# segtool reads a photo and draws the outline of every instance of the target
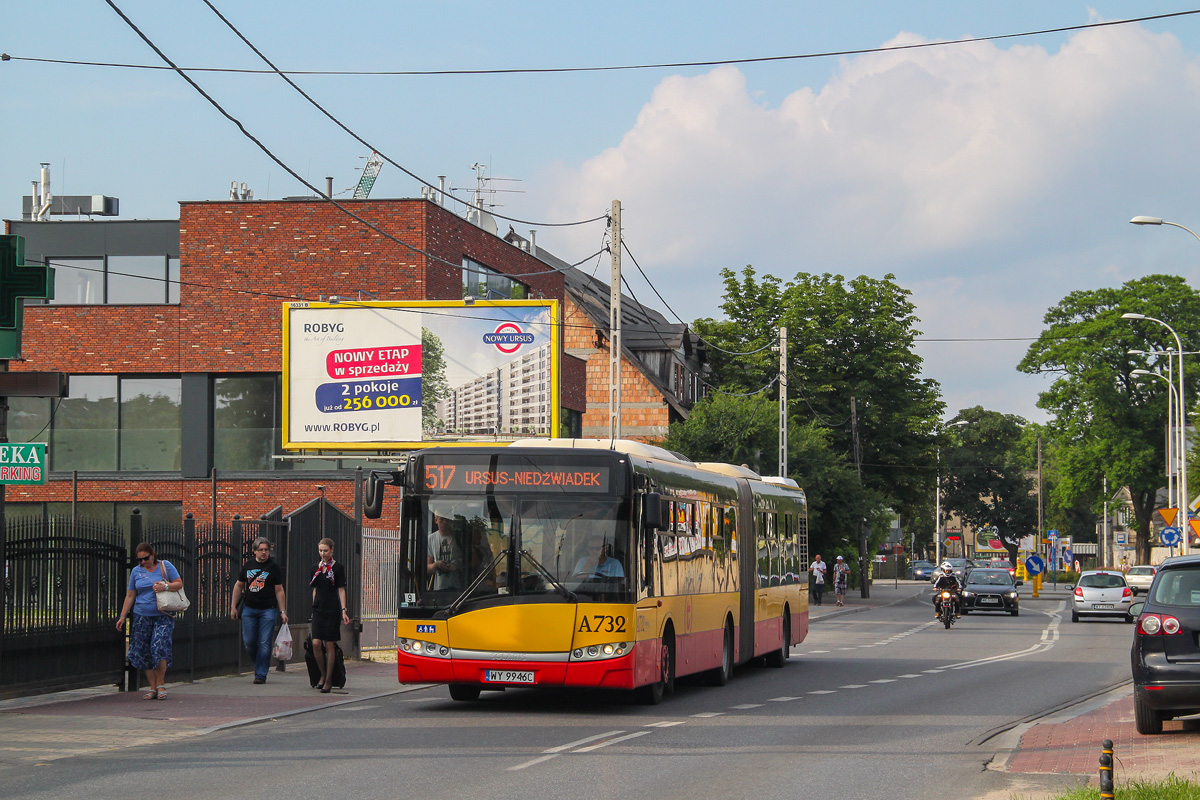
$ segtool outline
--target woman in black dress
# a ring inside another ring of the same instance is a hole
[[[347,612],[345,567],[333,559],[334,542],[328,538],[322,538],[317,546],[321,559],[313,569],[310,581],[313,592],[313,605],[311,631],[313,652],[321,673],[320,687],[323,694],[331,692],[336,653],[335,644],[340,640],[340,624],[350,624]]]

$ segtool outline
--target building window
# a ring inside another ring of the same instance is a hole
[[[482,299],[524,299],[529,296],[528,287],[484,265],[464,257],[463,262],[463,296],[472,296]]]
[[[50,470],[55,471],[114,471],[118,469],[117,451],[118,409],[118,378],[114,375],[70,376],[70,396],[61,400],[55,414],[50,432]]]
[[[121,378],[120,383],[120,469],[131,471],[178,471],[180,467],[181,423],[181,383],[179,378],[146,377],[142,378]]]
[[[52,304],[87,305],[118,304],[178,304],[179,298],[180,262],[178,258],[164,255],[140,256],[109,255],[95,258],[49,258],[46,262],[55,269],[55,297],[48,302]]]
[[[214,466],[219,470],[271,470],[274,466],[275,442],[280,439],[276,415],[277,400],[276,387],[278,382],[274,376],[250,376],[246,377],[217,378],[214,383]]]

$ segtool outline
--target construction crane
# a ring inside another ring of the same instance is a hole
[[[353,196],[353,200],[363,200],[368,199],[374,183],[378,175],[383,164],[383,158],[376,152],[372,152],[365,165],[359,182],[354,191]]]

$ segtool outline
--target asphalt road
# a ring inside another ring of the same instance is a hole
[[[1115,621],[1072,624],[1061,600],[1027,601],[1020,616],[970,615],[948,632],[935,623],[926,597],[885,608],[821,618],[784,668],[743,667],[723,689],[685,683],[659,707],[638,706],[618,694],[523,690],[487,693],[476,703],[454,703],[439,686],[180,741],[11,769],[0,775],[0,796],[71,798],[362,797],[570,798],[576,796],[676,800],[704,798],[793,798],[813,793],[844,798],[1008,798],[1012,793],[1065,785],[1066,778],[1015,776],[984,769],[997,750],[997,733],[1024,720],[1127,682],[1130,626]]]

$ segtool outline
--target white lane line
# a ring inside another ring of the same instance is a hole
[[[840,687],[842,689],[851,689],[868,688],[868,686],[863,684],[853,684],[849,685],[845,685]]]
[[[679,720],[675,721],[662,721],[648,724],[644,727],[652,727],[665,728],[685,724],[687,720]]]
[[[836,690],[816,690],[807,692],[807,694],[814,695],[823,695],[836,693]]]
[[[623,734],[624,730],[617,730],[591,736],[566,744],[544,750],[543,753],[559,753],[601,739],[608,737]]]
[[[1054,645],[1050,644],[1039,643],[1023,650],[998,655],[966,662],[960,662],[955,664],[943,665],[942,669],[949,669],[958,670],[1019,658],[1050,649]]]
[[[873,680],[868,683],[875,684],[884,684],[894,682],[896,682],[896,679],[876,679],[878,680]]]
[[[944,669],[928,669],[923,671],[924,673],[929,674],[939,674],[945,671]]]
[[[638,731],[601,742],[597,744],[573,750],[572,753],[578,753],[591,752],[618,743],[649,734],[652,731]]]
[[[736,705],[729,708],[733,709],[740,710],[746,710],[761,707],[765,704],[757,703],[750,703],[744,704]]]
[[[802,698],[795,696],[782,696],[780,697],[770,698],[768,702],[787,702],[800,699]]]
[[[518,771],[537,764],[542,763],[555,758],[562,754],[558,753],[553,753],[555,754],[545,755],[517,765],[507,768],[507,771]]]
[[[829,652],[831,651],[825,650],[810,650],[812,651],[807,651],[811,654],[824,654]]]
[[[857,648],[851,647],[838,647],[840,648],[836,648],[840,651],[848,651],[856,649]]]
[[[689,716],[696,718],[710,718],[725,715],[725,712],[702,712]]]
[[[872,648],[878,645],[875,644],[866,644],[857,646],[861,649]]]
[[[922,675],[915,674],[903,674],[896,677],[900,678],[907,679],[918,678]]]

